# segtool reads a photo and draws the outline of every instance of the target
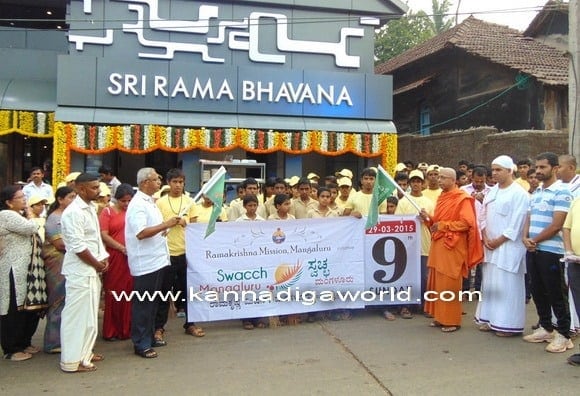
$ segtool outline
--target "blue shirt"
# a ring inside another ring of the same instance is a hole
[[[568,188],[558,180],[546,188],[538,187],[534,192],[531,199],[529,211],[530,215],[529,238],[533,238],[539,234],[552,223],[554,212],[562,212],[567,213],[570,207],[572,196]],[[559,254],[563,254],[563,240],[559,232],[550,238],[537,244],[537,250]]]

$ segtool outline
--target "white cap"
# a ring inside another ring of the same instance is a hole
[[[510,157],[506,155],[501,155],[497,157],[492,161],[492,165],[498,165],[503,168],[510,170],[513,170],[514,164],[513,159]]]

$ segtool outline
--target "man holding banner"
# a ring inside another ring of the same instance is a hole
[[[425,305],[425,311],[433,317],[432,327],[440,327],[443,332],[455,332],[461,327],[462,309],[460,294],[462,287],[462,278],[467,276],[473,266],[483,261],[483,250],[478,230],[473,197],[458,189],[455,183],[456,179],[456,172],[451,168],[439,168],[439,182],[442,192],[437,201],[433,217],[429,219],[430,229],[432,233],[432,240],[428,263],[429,272],[427,288],[429,296]],[[447,301],[451,292],[455,296],[451,301]]]
[[[344,216],[352,215],[359,218],[369,215],[369,211],[374,212],[378,209],[379,213],[386,213],[386,201],[384,201],[387,195],[391,195],[394,189],[390,190],[390,193],[382,197],[383,201],[372,203],[373,198],[378,199],[376,194],[373,193],[377,176],[377,172],[371,168],[365,168],[361,174],[361,189],[358,191],[351,194],[345,206],[345,209],[343,213]],[[386,184],[379,181],[376,187],[380,187]],[[374,214],[378,217],[378,212]],[[369,228],[368,223],[366,228]]]
[[[412,170],[409,175],[409,182],[411,189],[410,195],[405,195],[399,202],[395,214],[400,215],[414,214],[421,216],[421,255],[420,259],[421,263],[421,289],[422,297],[426,291],[427,279],[427,264],[431,242],[431,233],[429,229],[428,222],[429,218],[433,216],[434,206],[431,200],[422,194],[422,188],[424,180],[423,172],[419,170]],[[418,207],[423,210],[417,210]],[[422,304],[425,302],[422,300]]]
[[[169,220],[176,216],[180,216],[179,226],[171,227],[167,233],[167,241],[170,257],[170,266],[164,268],[164,277],[162,285],[162,292],[166,293],[171,290],[181,292],[182,299],[175,300],[175,307],[178,314],[183,313],[186,319],[184,325],[185,333],[197,337],[203,337],[205,333],[202,328],[187,320],[185,296],[187,295],[187,285],[186,272],[187,268],[185,250],[185,227],[188,223],[196,221],[196,210],[195,201],[184,192],[185,175],[183,171],[175,168],[168,171],[166,178],[167,183],[170,187],[169,193],[157,200],[156,204],[160,210],[164,220]],[[160,301],[156,316],[154,337],[156,341],[164,341],[164,327],[167,321],[170,305],[169,301]]]

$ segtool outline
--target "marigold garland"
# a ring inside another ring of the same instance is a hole
[[[267,154],[279,151],[295,155],[315,152],[327,156],[337,156],[349,153],[368,158],[381,156],[381,164],[387,169],[392,171],[396,166],[397,136],[393,133],[374,134],[366,133],[352,133],[317,131],[297,131],[289,132],[242,129],[243,128],[225,128],[207,129],[168,127],[152,125],[98,126],[84,125],[56,122],[54,126],[54,147],[53,180],[57,183],[63,180],[70,170],[70,150],[84,154],[102,154],[115,150],[133,154],[147,153],[158,149],[173,152],[184,152],[198,149],[204,151],[216,153],[226,152],[238,148],[257,154]],[[5,121],[0,113],[0,124]]]
[[[53,138],[54,120],[54,113],[22,111],[16,110],[0,110],[0,136],[12,133],[18,133],[26,136],[40,138]]]

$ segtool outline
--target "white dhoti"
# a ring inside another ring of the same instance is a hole
[[[521,272],[515,273],[506,271],[498,267],[492,263],[484,263],[482,266],[482,279],[481,292],[482,298],[477,307],[475,315],[475,319],[478,324],[488,324],[491,329],[495,331],[517,333],[523,332],[525,324],[525,285],[523,267]]]
[[[61,327],[61,359],[60,366],[63,371],[76,371],[80,365],[90,367],[93,354],[93,349],[98,333],[98,312],[101,286],[101,282],[98,276],[88,276],[66,275],[66,284],[65,305],[62,312]]]

